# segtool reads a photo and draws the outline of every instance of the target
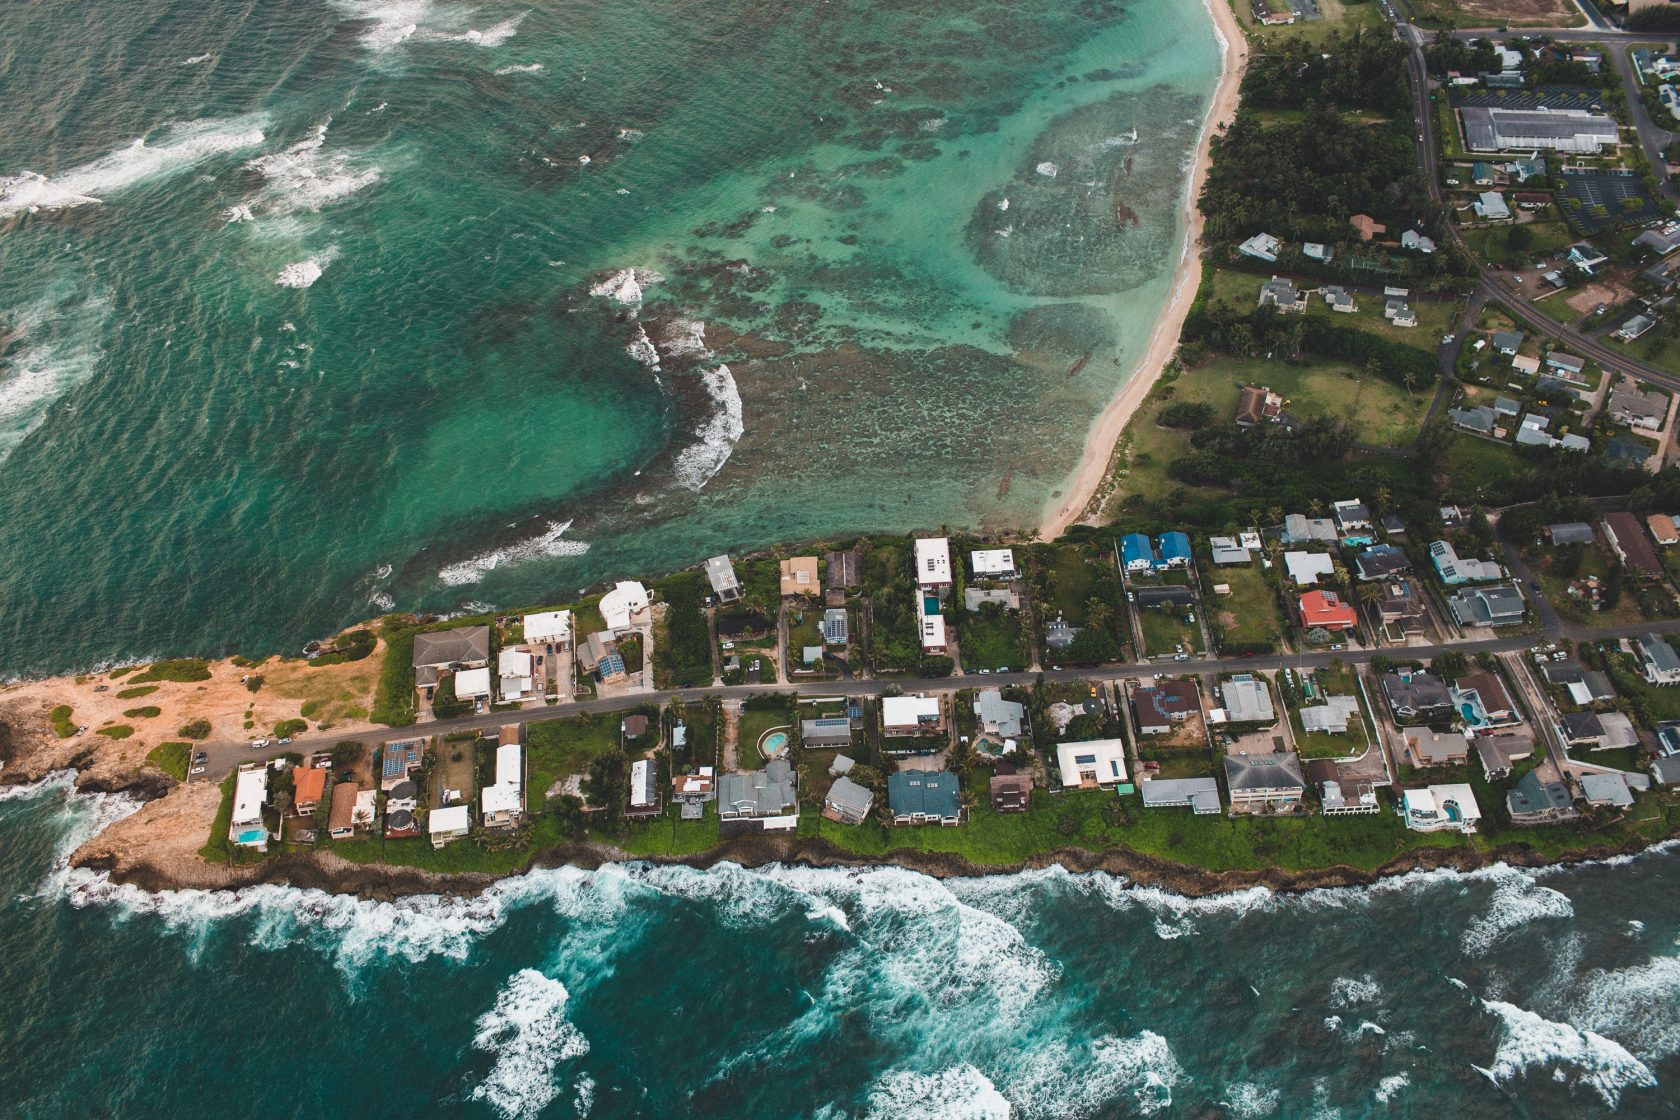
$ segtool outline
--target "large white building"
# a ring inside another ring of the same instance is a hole
[[[229,829],[229,841],[237,846],[252,848],[266,852],[269,834],[262,817],[262,811],[267,799],[268,785],[268,768],[263,763],[241,767],[237,775],[232,812]]]
[[[1019,574],[1016,567],[1012,549],[971,550],[971,561],[973,572],[976,578],[987,579],[1010,580],[1017,579]]]
[[[1431,831],[1454,830],[1466,833],[1474,833],[1481,814],[1472,789],[1467,783],[1433,785],[1419,789],[1410,789],[1403,792],[1403,816],[1408,827],[1417,831]]]
[[[1510,109],[1466,106],[1460,110],[1467,146],[1471,151],[1546,150],[1570,153],[1593,154],[1618,143],[1618,128],[1614,119],[1606,115],[1578,109]]]
[[[1125,745],[1121,739],[1103,739],[1060,744],[1057,749],[1058,761],[1062,783],[1065,788],[1097,787],[1107,788],[1126,781]]]
[[[522,626],[524,642],[531,647],[544,646],[551,644],[562,648],[570,645],[572,638],[571,612],[567,609],[524,615]]]
[[[648,592],[641,583],[632,581],[621,581],[600,600],[599,608],[608,631],[616,633],[631,629],[631,616],[647,609],[649,602]]]
[[[914,541],[914,553],[917,582],[920,587],[932,589],[943,589],[952,586],[952,571],[948,538],[919,538]]]

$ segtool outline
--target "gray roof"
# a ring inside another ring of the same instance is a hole
[[[1525,337],[1522,332],[1505,330],[1499,330],[1492,333],[1490,343],[1493,348],[1500,350],[1514,350],[1520,347]]]
[[[1448,599],[1454,615],[1461,625],[1502,625],[1520,622],[1524,614],[1524,600],[1519,590],[1512,584],[1502,584],[1488,587],[1463,589]]]
[[[1021,704],[1005,700],[998,689],[987,689],[979,692],[975,699],[974,711],[982,726],[995,725],[998,733],[1006,738],[1013,738],[1022,735],[1021,719],[1024,710]]]
[[[1426,671],[1416,671],[1403,678],[1398,672],[1389,672],[1382,677],[1382,686],[1391,706],[1398,711],[1415,711],[1420,712],[1449,706],[1450,696],[1445,682],[1433,674]]]
[[[1483,405],[1467,409],[1450,409],[1448,414],[1454,423],[1469,430],[1484,433],[1492,431],[1497,421],[1497,417],[1493,410]]]
[[[1510,768],[1514,762],[1533,757],[1534,742],[1531,736],[1515,734],[1511,735],[1480,735],[1475,740],[1476,750],[1485,770],[1489,772]]]
[[[1585,684],[1596,701],[1614,699],[1615,692],[1607,674],[1594,670],[1586,670],[1574,661],[1564,664],[1551,663],[1542,667],[1542,672],[1548,683],[1565,687],[1577,683]]]
[[[1626,780],[1620,773],[1588,773],[1579,778],[1583,796],[1589,803],[1606,804],[1619,808],[1627,808],[1635,802]]]
[[[417,668],[427,666],[443,666],[478,661],[489,661],[490,636],[488,626],[480,625],[455,628],[443,631],[418,633],[414,636],[412,664]]]
[[[956,775],[946,771],[896,771],[888,777],[888,793],[890,806],[895,817],[920,815],[942,818],[959,816],[961,811],[959,784]]]
[[[1349,723],[1360,719],[1360,708],[1358,699],[1351,695],[1326,696],[1324,703],[1300,708],[1300,713],[1303,729],[1309,733],[1314,731],[1341,733],[1346,731]]]
[[[1615,144],[1618,134],[1615,120],[1602,114],[1536,109],[1509,109],[1478,106],[1462,106],[1459,111],[1463,123],[1467,147],[1475,152],[1549,144],[1574,144],[1580,136],[1599,144]]]
[[[1520,779],[1507,795],[1507,810],[1513,815],[1569,810],[1572,805],[1572,799],[1566,786],[1560,782],[1542,782],[1537,771],[1531,771]]]
[[[1588,522],[1566,522],[1547,525],[1546,532],[1554,545],[1561,545],[1581,543],[1592,544],[1595,538],[1594,530]]]
[[[1668,785],[1680,784],[1680,755],[1669,755],[1655,759],[1652,765],[1653,775],[1659,784]]]
[[[1637,732],[1629,718],[1620,712],[1608,712],[1598,713],[1588,712],[1563,713],[1560,717],[1560,723],[1570,741],[1598,740],[1598,746],[1604,749],[1635,746],[1639,741]]]
[[[1229,719],[1233,722],[1269,722],[1275,719],[1275,711],[1268,688],[1263,678],[1256,677],[1250,674],[1238,674],[1231,679],[1220,682],[1218,687]]]
[[[719,780],[719,810],[757,817],[781,815],[796,804],[793,773],[788,762],[780,759],[769,762],[764,770],[743,773],[733,772],[723,774]]]
[[[1221,807],[1217,781],[1211,777],[1181,779],[1159,779],[1143,782],[1140,786],[1145,807],[1168,807],[1188,805],[1198,814],[1218,812]]]
[[[1515,416],[1521,411],[1521,403],[1517,400],[1502,396],[1497,396],[1492,407],[1497,414]]]
[[[1223,759],[1228,786],[1234,791],[1282,788],[1304,789],[1306,784],[1298,757],[1292,751],[1262,754],[1244,755],[1228,755]]]
[[[739,592],[740,585],[727,554],[707,558],[704,566],[707,577],[713,589],[720,597],[729,592]]]
[[[1680,670],[1680,658],[1666,639],[1656,633],[1647,633],[1639,639],[1646,660],[1658,673],[1672,673]]]
[[[1646,390],[1630,378],[1622,378],[1611,390],[1606,403],[1606,411],[1623,414],[1635,418],[1648,418],[1660,420],[1665,417],[1669,403],[1668,396],[1657,390]]]
[[[826,801],[832,804],[843,813],[861,818],[867,816],[873,803],[873,792],[842,775],[833,783],[826,796]]]

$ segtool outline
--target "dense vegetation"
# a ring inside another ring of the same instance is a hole
[[[666,605],[663,640],[654,643],[662,679],[677,687],[694,687],[709,684],[712,679],[711,643],[704,610],[708,586],[704,575],[696,570],[669,576],[657,584],[656,589]]]

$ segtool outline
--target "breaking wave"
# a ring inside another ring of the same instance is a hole
[[[690,490],[699,491],[729,460],[736,444],[744,433],[742,401],[732,373],[726,364],[721,364],[702,375],[705,390],[714,407],[713,413],[693,431],[698,440],[677,454],[674,468],[679,483]]]
[[[50,295],[16,309],[5,325],[7,333],[18,338],[16,351],[9,357],[0,359],[0,462],[6,458],[45,418],[52,403],[92,377],[103,354],[99,339],[110,309],[108,296],[103,295],[61,302]]]
[[[302,261],[287,265],[281,269],[274,282],[281,287],[300,289],[311,287],[321,276],[326,268],[340,255],[336,246],[329,246],[326,250]]]
[[[1481,1002],[1484,1009],[1499,1019],[1502,1033],[1491,1065],[1483,1072],[1499,1085],[1525,1075],[1532,1069],[1551,1069],[1555,1078],[1590,1090],[1614,1108],[1627,1088],[1656,1086],[1657,1082],[1650,1069],[1618,1043],[1594,1032],[1547,1019],[1535,1013],[1509,1003],[1491,1000]]]
[[[535,537],[490,551],[445,567],[438,572],[438,578],[447,586],[466,586],[476,583],[491,571],[505,565],[510,566],[536,559],[575,556],[585,554],[590,546],[588,542],[568,539],[564,536],[572,525],[571,521],[551,522],[546,531]]]
[[[485,1101],[501,1115],[511,1120],[538,1116],[559,1094],[561,1087],[554,1078],[557,1065],[581,1057],[590,1050],[588,1040],[564,1016],[569,993],[562,983],[533,969],[524,969],[512,975],[498,995],[494,1007],[478,1019],[473,1047],[496,1055],[495,1064],[484,1080],[472,1090],[472,1099]]]
[[[313,213],[351,196],[379,181],[382,173],[380,167],[362,164],[360,156],[348,153],[328,153],[325,147],[331,118],[313,127],[308,136],[281,151],[256,157],[244,165],[262,176],[264,188],[257,202],[259,210],[266,214],[285,215],[304,211]]]

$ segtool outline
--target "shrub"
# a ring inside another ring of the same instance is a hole
[[[451,673],[444,676],[439,682],[434,692],[432,706],[434,717],[438,719],[447,719],[467,714],[472,710],[472,702],[461,700],[457,697],[455,689],[455,674]]]
[[[1157,416],[1157,424],[1163,427],[1185,429],[1198,429],[1207,426],[1214,418],[1213,408],[1204,402],[1182,401],[1173,401],[1164,406]]]
[[[134,730],[130,725],[118,724],[97,729],[96,733],[114,740],[121,740],[133,736]]]
[[[146,760],[178,780],[184,781],[187,777],[191,751],[191,746],[187,742],[169,741],[161,744],[148,753]]]
[[[161,708],[148,705],[125,710],[123,714],[125,718],[153,718],[161,714]]]
[[[208,738],[211,732],[211,726],[208,720],[202,719],[196,719],[180,727],[177,733],[185,739],[192,740],[202,740]]]
[[[209,680],[211,675],[208,665],[203,659],[190,659],[167,660],[156,662],[131,679],[131,683],[136,684],[154,681],[189,683]]]
[[[373,722],[394,726],[412,724],[416,718],[413,704],[414,680],[412,662],[414,629],[387,630],[385,654],[373,708],[369,717]]]
[[[353,766],[361,760],[366,752],[364,746],[360,741],[346,740],[335,745],[332,752],[332,758],[335,768],[341,769]]]
[[[108,675],[113,680],[118,679],[137,670],[141,666],[133,665],[129,665],[116,668],[110,671]]]
[[[56,734],[61,738],[68,738],[74,735],[77,729],[72,721],[73,709],[67,705],[59,705],[52,709],[49,717]]]
[[[319,701],[315,700],[309,700],[302,705],[300,709],[300,715],[307,718],[313,717],[319,709],[320,705]]]
[[[362,660],[371,654],[377,642],[376,636],[370,630],[358,628],[343,635],[334,642],[332,646],[310,660],[310,664],[316,666],[324,666]]]
[[[141,698],[157,691],[159,686],[155,685],[142,686],[122,689],[115,694],[116,698],[124,700]]]
[[[308,729],[307,721],[300,719],[288,719],[276,723],[274,727],[274,735],[278,738],[290,738]]]

